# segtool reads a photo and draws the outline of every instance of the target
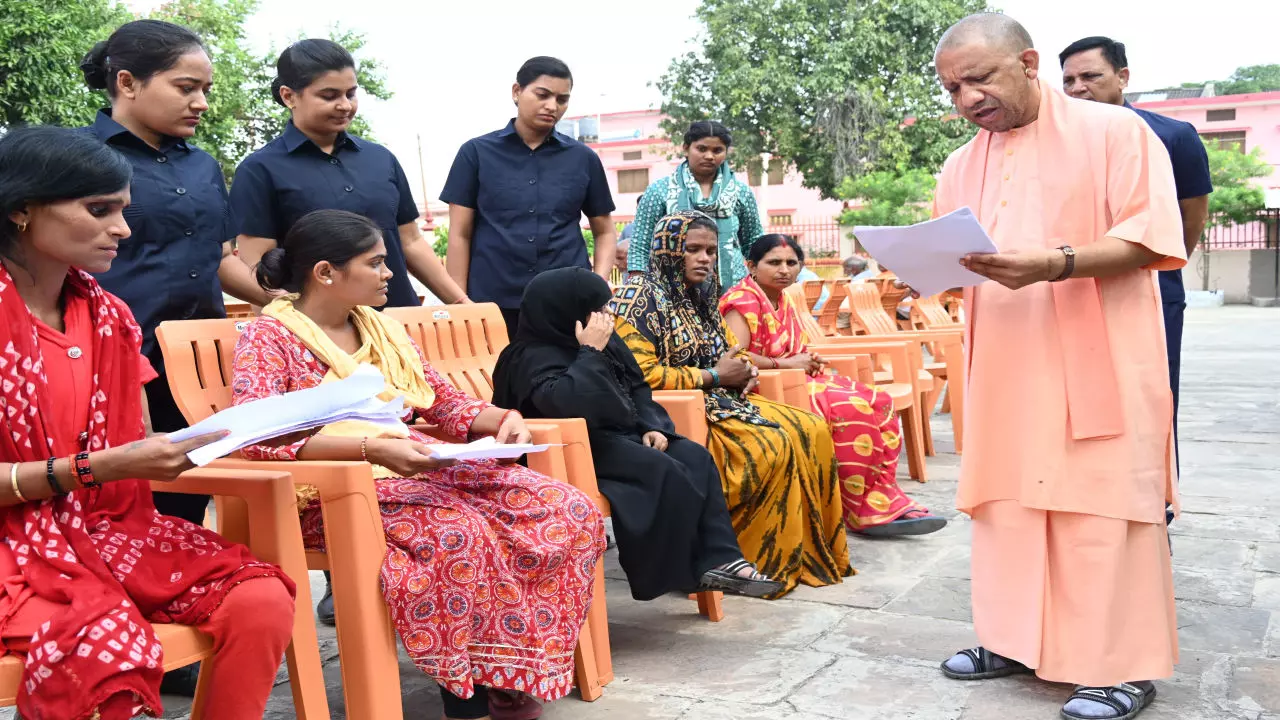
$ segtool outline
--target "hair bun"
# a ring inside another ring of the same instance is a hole
[[[106,65],[108,59],[107,54],[107,41],[102,41],[95,44],[91,50],[85,55],[79,66],[84,76],[86,83],[91,89],[102,90],[107,89],[107,79],[108,75]]]
[[[270,87],[273,100],[278,104],[284,107],[287,107],[282,98],[280,91],[284,84],[280,77],[276,77],[272,82]]]
[[[256,268],[256,278],[260,286],[268,290],[286,289],[292,280],[291,273],[286,252],[283,248],[277,247],[264,254]]]

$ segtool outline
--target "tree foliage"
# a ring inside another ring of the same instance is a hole
[[[1280,64],[1267,64],[1240,67],[1226,80],[1215,84],[1215,94],[1220,95],[1254,93],[1280,90]]]
[[[0,126],[34,123],[74,126],[88,123],[102,102],[101,97],[86,87],[78,64],[94,43],[104,39],[120,24],[132,19],[128,11],[110,0],[0,0],[0,77]]]
[[[939,87],[932,66],[935,43],[947,27],[965,15],[985,9],[984,0],[710,0],[703,0],[696,14],[703,25],[700,50],[675,59],[657,84],[664,96],[665,130],[675,139],[695,120],[719,119],[735,132],[734,159],[740,168],[764,152],[784,157],[801,171],[807,184],[832,197],[844,177],[906,165],[932,170],[974,131],[965,122],[945,122],[951,109]]]
[[[1205,143],[1209,161],[1211,178],[1214,189],[1209,196],[1209,226],[1222,226],[1245,223],[1255,219],[1257,214],[1265,205],[1265,195],[1263,189],[1251,181],[1271,175],[1272,169],[1263,156],[1259,146],[1244,154],[1233,144],[1223,144],[1210,140]]]
[[[936,186],[936,179],[930,171],[917,168],[900,171],[894,170],[873,171],[854,178],[845,178],[837,189],[837,196],[847,199],[858,199],[862,203],[860,207],[845,210],[840,216],[840,225],[895,226],[912,224],[926,219],[930,216],[929,204]]]
[[[108,0],[0,0],[0,77],[0,126],[24,123],[75,126],[91,123],[96,110],[108,104],[104,94],[88,90],[77,65],[95,42],[105,39],[116,27],[135,18],[122,6]],[[278,50],[256,55],[247,41],[245,25],[259,7],[259,0],[173,0],[157,8],[150,16],[187,26],[203,39],[214,65],[214,89],[209,98],[210,107],[198,127],[194,142],[218,160],[229,178],[243,158],[280,133],[287,118],[287,110],[273,102],[270,92]],[[333,27],[329,35],[357,57],[357,75],[363,95],[383,99],[390,97],[381,63],[360,56],[366,40],[362,34]],[[371,135],[369,126],[358,116],[350,131],[365,137]]]

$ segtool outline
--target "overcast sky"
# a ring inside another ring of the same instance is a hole
[[[458,146],[468,138],[503,126],[512,114],[509,89],[519,65],[531,55],[556,55],[568,63],[576,77],[569,115],[657,107],[661,97],[650,84],[664,72],[672,58],[689,50],[700,25],[692,18],[698,0],[518,2],[514,0],[415,2],[393,0],[262,0],[261,12],[249,23],[250,40],[263,51],[273,42],[281,48],[300,32],[323,36],[334,23],[367,33],[367,52],[384,62],[394,98],[387,102],[363,102],[361,109],[381,140],[398,155],[422,202],[417,137],[421,138],[428,197],[435,201]],[[1280,3],[1273,0],[1220,0],[1176,10],[1177,2],[1149,0],[1001,0],[997,5],[1026,26],[1045,58],[1043,68],[1054,83],[1060,78],[1055,54],[1073,40],[1099,33],[1126,42],[1135,90],[1228,76],[1237,66],[1280,62]],[[154,0],[127,0],[135,9],[157,5]]]

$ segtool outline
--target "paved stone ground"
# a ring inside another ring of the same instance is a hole
[[[726,620],[715,625],[700,618],[693,603],[677,596],[646,603],[633,602],[612,552],[608,560],[608,601],[615,679],[598,702],[585,703],[572,696],[546,708],[547,720],[797,720],[802,717],[871,720],[967,720],[1056,718],[1069,689],[1024,677],[962,684],[944,679],[936,665],[955,650],[976,643],[969,622],[969,524],[952,509],[959,459],[951,451],[949,417],[933,422],[940,455],[929,460],[931,479],[925,486],[903,479],[904,488],[935,510],[955,519],[945,531],[923,538],[875,541],[855,537],[851,550],[859,575],[834,588],[803,588],[777,602],[725,598]],[[1152,720],[1280,720],[1280,394],[1280,310],[1228,307],[1188,312],[1181,416],[1184,516],[1172,526],[1182,657],[1175,677],[1158,683],[1159,699],[1142,717]],[[441,714],[437,689],[405,661],[401,672],[406,720],[436,720]],[[332,631],[321,628],[334,718],[344,718],[338,665]],[[267,718],[293,718],[287,683],[276,687]],[[168,698],[171,718],[186,717],[180,700]]]

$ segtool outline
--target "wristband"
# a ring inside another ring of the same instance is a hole
[[[707,370],[711,377],[711,387],[718,387],[720,383],[720,377],[718,373],[713,367]]]
[[[368,437],[362,438],[360,447],[361,457],[364,462],[369,462],[369,459],[367,455],[367,447]]]
[[[56,458],[51,457],[47,459],[46,468],[46,479],[55,495],[60,495],[65,493],[57,482],[54,467]]]
[[[79,452],[74,458],[72,463],[77,477],[82,488],[101,488],[101,483],[97,481],[92,472],[90,465],[88,452]]]

